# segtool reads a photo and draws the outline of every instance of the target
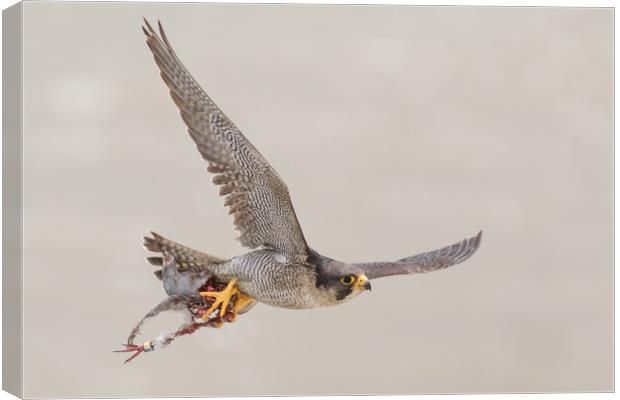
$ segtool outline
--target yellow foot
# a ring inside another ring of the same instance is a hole
[[[228,284],[225,289],[219,292],[200,292],[201,297],[211,297],[215,299],[215,300],[211,306],[203,316],[203,320],[208,320],[211,314],[217,307],[221,305],[219,316],[222,317],[226,314],[226,311],[231,298],[235,295],[238,295],[240,292],[234,285],[236,281],[234,278]]]
[[[239,293],[237,297],[236,301],[233,307],[235,314],[243,313],[244,312],[253,305],[255,304],[256,300],[253,298],[244,294],[240,293]]]

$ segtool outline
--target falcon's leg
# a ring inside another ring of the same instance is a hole
[[[210,308],[204,313],[202,317],[204,320],[208,320],[211,313],[215,310],[220,306],[221,306],[219,314],[220,317],[224,317],[227,311],[228,304],[233,296],[240,294],[240,291],[234,286],[237,280],[233,279],[227,284],[226,288],[219,292],[211,292],[207,291],[203,292],[199,292],[200,296],[213,298],[214,300]]]

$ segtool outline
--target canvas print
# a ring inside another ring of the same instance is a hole
[[[4,66],[21,85],[8,85],[4,95],[23,99],[4,106],[6,124],[3,128],[3,213],[18,216],[3,219],[4,389],[24,397],[121,397],[546,392],[604,392],[613,390],[612,140],[613,136],[613,10],[607,8],[362,6],[273,4],[23,2],[3,12],[3,48],[20,56]],[[11,43],[6,32],[22,34],[21,40]]]

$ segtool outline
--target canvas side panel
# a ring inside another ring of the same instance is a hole
[[[2,318],[3,327],[2,344],[3,348],[2,367],[3,390],[19,397],[23,395],[22,356],[22,212],[22,107],[23,102],[22,87],[22,22],[23,10],[21,2],[3,11],[3,42],[2,46],[3,60],[3,69],[2,73],[3,87],[2,95],[3,101],[2,145],[3,168],[2,175],[3,188],[2,195],[3,214],[2,223],[2,279],[3,295]]]

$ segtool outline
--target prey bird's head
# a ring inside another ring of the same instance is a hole
[[[364,272],[357,266],[329,259],[324,259],[322,263],[318,266],[317,289],[322,290],[329,301],[335,304],[341,302],[349,300],[366,290],[371,290],[371,284]]]

